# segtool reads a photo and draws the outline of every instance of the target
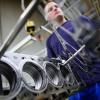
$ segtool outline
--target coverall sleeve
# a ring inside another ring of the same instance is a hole
[[[50,44],[49,40],[46,41],[47,53],[47,57],[50,58],[56,58],[56,55],[53,50]]]
[[[100,20],[95,20],[88,18],[90,17],[84,16],[80,16],[80,19],[84,22],[86,22],[92,25],[92,27],[94,27],[96,29],[100,29]]]

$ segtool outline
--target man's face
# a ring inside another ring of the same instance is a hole
[[[56,3],[52,2],[51,2],[47,4],[44,10],[45,12],[46,19],[51,21],[56,20],[59,16],[63,16],[63,13],[61,9]]]

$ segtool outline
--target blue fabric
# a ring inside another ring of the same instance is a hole
[[[100,73],[100,60],[99,62],[95,62],[93,67],[92,68],[91,73],[92,71],[95,75],[93,78],[92,76],[87,74],[88,73],[84,73],[77,67],[74,69],[73,70],[74,72],[78,71],[78,74],[79,72],[81,78],[88,84],[91,84],[92,82],[92,86],[85,89],[69,97],[69,100],[100,100],[100,95],[99,97],[100,89],[100,83],[95,83],[98,81],[100,81],[100,77],[99,79]],[[55,58],[59,56],[63,57],[65,56],[67,60],[68,56],[68,52],[67,51],[65,52],[61,44],[58,40],[55,34],[53,33],[47,40],[47,53],[49,58]],[[69,35],[64,32],[66,31],[61,30],[63,29],[57,28],[57,30],[59,33],[63,38],[65,40],[70,44],[77,49],[79,49],[79,47],[75,40]],[[78,18],[83,22],[87,22],[92,26],[90,27],[96,28],[100,28],[100,24],[97,24],[91,21],[88,17],[82,16]],[[62,26],[69,30],[70,31],[74,33],[75,30],[74,29],[73,22],[72,21],[69,21],[65,22]],[[70,52],[71,51],[72,53],[76,52],[74,51],[70,48],[68,48]],[[79,56],[77,57],[81,60],[82,60]]]
[[[63,55],[63,51],[64,51],[62,46],[60,42],[59,43],[58,39],[54,33],[48,38],[47,43],[47,48],[48,56],[49,58],[53,57],[57,57]],[[65,31],[64,31],[59,28],[57,29],[61,36],[66,40],[67,40],[68,43],[72,45],[77,49],[79,48],[79,47],[76,43],[72,38],[71,36],[65,33]],[[72,23],[73,22],[69,21],[68,22],[63,24],[64,27],[65,25],[65,29],[66,27],[69,31],[73,31],[73,28]],[[70,50],[73,52],[71,49]]]
[[[76,93],[68,98],[70,99],[68,100],[100,100],[100,83],[97,83],[93,85],[92,86],[85,89],[77,93]]]
[[[77,93],[69,97],[69,100],[100,100],[98,99],[97,98],[96,89],[96,85],[97,84],[93,85],[92,86],[80,91],[80,92]]]

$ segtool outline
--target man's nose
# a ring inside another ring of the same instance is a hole
[[[52,9],[55,11],[58,9],[55,7]]]

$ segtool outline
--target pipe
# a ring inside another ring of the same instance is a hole
[[[0,48],[0,58],[1,58],[10,45],[18,34],[21,29],[24,25],[27,20],[32,13],[33,10],[35,10],[34,7],[35,3],[36,5],[37,0],[32,0],[32,1],[29,5],[21,15],[18,20],[14,27],[13,28],[10,32],[8,36],[5,40],[1,47]]]

